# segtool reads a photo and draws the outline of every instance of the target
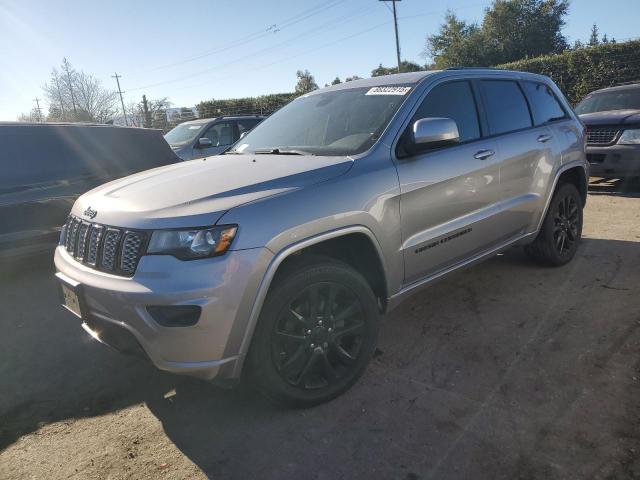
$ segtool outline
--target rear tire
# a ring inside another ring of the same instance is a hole
[[[363,373],[375,349],[380,315],[378,310],[376,298],[366,280],[349,265],[329,259],[320,259],[320,263],[302,265],[284,274],[270,290],[256,326],[248,359],[249,374],[252,381],[262,392],[279,403],[295,407],[308,407],[331,400],[350,388]]]
[[[571,261],[575,255],[581,239],[583,220],[583,204],[582,199],[575,185],[568,183],[559,186],[553,197],[539,233],[535,241],[524,248],[527,254],[537,262],[544,265],[556,267],[564,265]]]

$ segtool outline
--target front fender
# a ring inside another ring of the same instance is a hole
[[[225,372],[229,378],[236,378],[240,376],[243,365],[250,347],[252,338],[266,297],[279,266],[292,255],[304,249],[338,237],[354,234],[363,234],[367,236],[374,246],[382,265],[386,282],[387,276],[387,268],[379,242],[371,230],[362,225],[352,225],[314,235],[285,247],[276,253],[267,267],[255,297],[249,316],[243,325],[235,325],[234,330],[238,329],[238,333],[244,332],[240,335],[232,335],[233,338],[242,339],[236,347],[231,346],[238,358],[233,364],[231,372]]]

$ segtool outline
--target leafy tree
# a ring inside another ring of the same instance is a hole
[[[352,75],[354,76],[348,77],[345,80],[345,82],[348,82],[356,80],[360,80],[362,78],[356,75]]]
[[[59,70],[54,68],[51,74],[50,81],[42,87],[50,106],[48,118],[52,121],[86,121],[103,123],[112,118],[117,113],[118,97],[116,92],[104,88],[99,80],[87,73],[75,70],[65,57]]]
[[[336,77],[331,83],[331,85],[335,85],[340,84],[342,83],[339,77],[337,75]]]
[[[484,58],[486,54],[485,41],[480,28],[476,23],[469,24],[459,19],[452,11],[448,11],[445,16],[445,22],[441,26],[438,33],[427,38],[427,45],[424,53],[434,58],[435,68],[444,68],[458,66],[486,66],[490,64],[488,59]]]
[[[594,46],[599,44],[599,31],[597,26],[594,22],[591,29],[591,32],[588,44],[590,46]]]
[[[608,44],[609,42],[609,40],[607,34],[605,33],[602,38],[601,43],[604,44]]]
[[[314,78],[308,70],[298,70],[296,74],[298,79],[298,81],[295,87],[295,92],[298,94],[304,94],[314,90],[318,89],[318,85],[316,83]]]
[[[506,62],[528,57],[535,57],[547,54],[560,53],[568,48],[566,38],[560,33],[565,24],[564,17],[568,14],[569,0],[495,0],[493,6],[486,11],[482,27],[482,32],[494,56],[492,63]]]
[[[380,63],[376,69],[372,70],[371,75],[373,77],[386,75],[398,73],[398,67],[385,67]],[[411,72],[420,71],[424,68],[413,62],[403,60],[400,64],[400,72]]]
[[[565,23],[564,18],[568,13],[569,0],[494,0],[491,6],[487,8],[481,26],[474,23],[469,24],[457,18],[452,11],[447,12],[444,23],[438,33],[427,38],[425,53],[433,57],[435,65],[439,68],[458,66],[487,66],[548,54],[559,53],[568,48],[567,42],[561,31]]]

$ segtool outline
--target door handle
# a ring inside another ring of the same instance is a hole
[[[548,141],[552,138],[551,135],[543,134],[544,135],[540,135],[537,139],[538,142],[544,143]]]
[[[480,160],[484,160],[494,155],[496,153],[492,150],[479,150],[473,157]]]

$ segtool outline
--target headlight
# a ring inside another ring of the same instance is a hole
[[[618,144],[625,144],[629,145],[636,144],[640,144],[640,129],[628,129],[623,132],[618,141]]]
[[[228,225],[210,228],[178,230],[158,230],[153,232],[147,250],[147,254],[156,254],[171,255],[182,260],[187,260],[211,257],[224,254],[229,248],[234,238],[237,231],[237,226],[233,225]]]

